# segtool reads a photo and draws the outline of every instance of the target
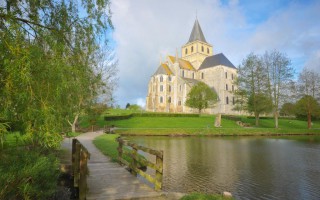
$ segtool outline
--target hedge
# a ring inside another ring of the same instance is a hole
[[[128,119],[132,117],[198,117],[201,115],[197,114],[192,114],[174,113],[135,113],[127,115],[111,116],[106,116],[103,118],[107,121],[123,120]]]

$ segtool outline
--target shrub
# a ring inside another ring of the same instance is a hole
[[[126,115],[112,116],[105,116],[104,120],[108,121],[123,120],[128,119],[132,117],[198,117],[201,115],[197,114],[191,114],[173,113],[134,113]]]
[[[10,151],[4,151],[0,152],[0,199],[49,199],[53,194],[56,191],[57,179],[59,173],[58,168],[58,163],[56,157],[52,155],[43,155],[33,150],[32,151],[23,149],[10,149]]]

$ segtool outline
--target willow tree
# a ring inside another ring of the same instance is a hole
[[[62,0],[53,1],[43,0],[8,0],[0,4],[0,108],[0,114],[9,121],[23,124],[22,131],[29,135],[30,140],[35,146],[39,145],[43,147],[57,147],[61,138],[59,133],[71,115],[75,117],[85,105],[89,105],[95,100],[102,87],[107,87],[103,80],[103,75],[97,69],[98,63],[96,57],[101,48],[101,44],[107,45],[106,31],[112,27],[111,21],[110,4],[109,0],[83,0],[79,3],[75,0],[66,1]]]

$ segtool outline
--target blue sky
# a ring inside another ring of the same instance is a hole
[[[314,0],[298,0],[294,1],[284,0],[253,1],[247,0],[166,0],[159,1],[151,0],[114,0],[111,7],[113,14],[112,18],[115,29],[110,36],[110,43],[113,47],[119,60],[119,85],[115,95],[118,104],[122,107],[127,103],[144,105],[147,92],[148,81],[159,65],[161,56],[163,60],[166,55],[174,55],[177,48],[180,54],[180,47],[187,42],[197,13],[199,21],[207,41],[213,45],[214,53],[224,53],[229,60],[237,67],[250,52],[261,54],[267,51],[276,49],[286,54],[290,58],[297,73],[305,66],[320,71],[320,22],[320,1]]]

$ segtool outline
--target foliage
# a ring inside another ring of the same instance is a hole
[[[261,93],[255,93],[257,94],[252,94],[249,96],[248,103],[248,111],[253,113],[255,114],[256,122],[256,126],[260,125],[259,124],[259,114],[262,113],[269,113],[272,107],[272,103],[271,99],[267,96]]]
[[[127,103],[125,108],[128,109],[130,107],[130,103]]]
[[[155,113],[151,112],[153,113],[135,113],[120,115],[114,115],[108,116],[108,115],[103,118],[107,121],[123,120],[128,119],[129,119],[133,117],[199,117],[199,114],[192,114],[174,113]]]
[[[59,133],[68,121],[74,123],[83,109],[91,105],[100,93],[110,93],[113,88],[112,82],[114,74],[113,67],[116,62],[106,63],[104,57],[110,58],[110,51],[107,56],[100,50],[107,45],[107,38],[102,36],[106,33],[107,29],[112,28],[109,0],[92,1],[88,0],[79,1],[75,0],[65,1],[61,0],[53,1],[41,0],[37,1],[27,0],[25,1],[5,1],[0,10],[0,72],[1,76],[0,83],[0,113],[7,120],[11,122],[21,122],[21,131],[26,134],[29,141],[33,146],[41,146],[45,148],[54,148],[59,146],[62,138]],[[103,73],[106,66],[110,74]]]
[[[127,108],[130,110],[137,111],[141,111],[142,109],[142,107],[136,104],[132,104],[134,105],[131,105]]]
[[[287,103],[283,104],[281,109],[280,111],[280,115],[283,116],[294,116],[295,113],[294,108],[295,110],[295,105],[292,103]]]
[[[296,103],[295,108],[296,115],[301,116],[306,116],[308,121],[308,128],[311,128],[311,119],[312,117],[316,117],[320,115],[320,106],[316,99],[309,95],[306,95],[303,97]]]
[[[221,195],[215,194],[210,194],[196,193],[193,193],[189,194],[179,199],[182,200],[232,200],[235,198],[229,197],[225,197]]]
[[[8,132],[7,130],[9,126],[8,123],[4,123],[0,122],[0,146],[1,144],[0,148],[1,147],[0,149],[3,149],[5,140],[6,140],[6,135]]]
[[[56,157],[52,155],[42,155],[35,151],[30,151],[22,149],[18,150],[11,149],[10,151],[2,152],[0,154],[0,199],[49,199],[53,194],[56,191],[57,179],[59,173],[58,168],[58,163]]]
[[[320,73],[313,70],[311,70],[305,67],[300,73],[299,76],[296,89],[298,92],[298,97],[301,98],[305,95],[309,95],[318,100],[320,100]]]
[[[204,109],[211,107],[215,106],[214,105],[217,101],[217,95],[209,86],[202,82],[199,82],[191,88],[190,92],[188,93],[186,103],[185,101],[186,106],[198,109],[199,113],[201,113],[201,110]]]

